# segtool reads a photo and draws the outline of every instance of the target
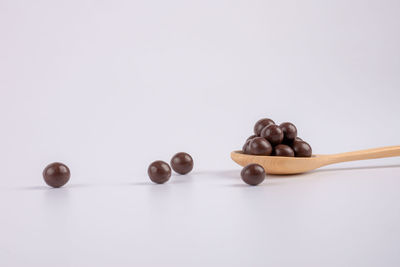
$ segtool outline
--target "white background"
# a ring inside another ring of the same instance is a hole
[[[307,174],[287,177],[268,177],[266,183],[255,188],[244,185],[239,176],[240,168],[229,159],[230,151],[240,148],[259,117],[270,117],[277,122],[290,121],[297,125],[300,136],[311,144],[315,153],[322,154],[399,144],[400,84],[400,3],[396,1],[147,1],[0,1],[0,266],[267,266],[398,266],[400,238],[400,160],[395,158],[342,164]],[[151,184],[146,173],[148,164],[159,159],[167,161],[178,151],[188,151],[195,159],[195,170],[188,176],[172,176],[170,183],[161,186]],[[62,161],[70,167],[73,177],[64,189],[51,189],[45,186],[41,174],[44,167],[53,161]]]

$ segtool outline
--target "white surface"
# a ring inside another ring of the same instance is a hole
[[[400,166],[390,168],[362,169],[318,172],[285,178],[271,178],[259,187],[245,186],[238,177],[239,170],[215,172],[200,172],[185,176],[174,176],[169,184],[153,185],[145,179],[141,182],[126,180],[87,184],[73,183],[62,189],[49,189],[44,186],[23,186],[0,190],[0,207],[2,211],[2,224],[0,247],[0,266],[7,266],[295,266],[398,266],[400,259],[398,251],[400,236],[400,204],[399,200]]]
[[[0,266],[130,266],[134,263],[139,266],[264,266],[269,263],[278,266],[399,266],[400,260],[396,252],[399,245],[399,158],[342,164],[338,167],[373,166],[394,166],[386,168],[320,172],[286,178],[275,178],[261,187],[245,187],[238,177],[240,169],[229,158],[230,151],[240,148],[256,120],[262,117],[270,117],[279,122],[292,120],[298,127],[300,136],[311,144],[315,153],[334,153],[390,145],[399,145],[400,83],[400,3],[396,1],[316,1],[190,1],[15,1],[1,0],[0,5],[0,205],[1,218],[0,239]],[[187,151],[195,158],[195,173],[187,177],[176,177],[168,184],[160,186],[151,185],[146,175],[147,165],[155,159],[168,160],[177,151]],[[52,161],[62,161],[72,169],[72,179],[66,188],[54,191],[45,187],[41,175],[43,168]]]

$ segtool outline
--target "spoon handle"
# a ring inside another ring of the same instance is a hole
[[[381,158],[400,156],[400,146],[388,146],[386,147],[376,148],[364,150],[355,151],[343,153],[329,155],[329,159],[330,163],[336,163],[350,161],[361,160]]]

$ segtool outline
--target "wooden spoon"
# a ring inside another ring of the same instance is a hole
[[[257,163],[264,167],[266,173],[273,174],[297,174],[313,170],[326,165],[343,162],[359,160],[382,158],[400,156],[400,146],[389,146],[387,147],[377,148],[343,153],[326,155],[314,155],[311,157],[288,157],[266,156],[261,156],[244,154],[242,151],[235,151],[231,153],[232,160],[242,166],[245,166],[252,163]]]

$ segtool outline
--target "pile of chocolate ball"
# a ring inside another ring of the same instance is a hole
[[[284,122],[277,126],[273,120],[266,118],[258,120],[254,127],[254,134],[247,139],[242,150],[245,154],[269,156],[296,157],[311,157],[312,153],[312,150],[310,145],[297,136],[297,129],[295,125],[289,122]]]
[[[277,126],[274,121],[268,118],[258,120],[254,127],[254,134],[247,139],[242,149],[243,153],[252,155],[267,156],[292,157],[312,157],[312,149],[310,145],[297,136],[297,129],[295,125],[289,122],[284,122]],[[242,169],[241,176],[243,181],[250,185],[258,185],[264,181],[266,173],[263,167],[258,164],[249,164]]]

